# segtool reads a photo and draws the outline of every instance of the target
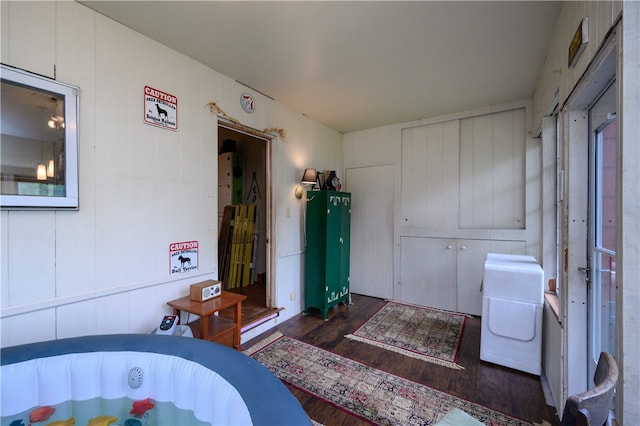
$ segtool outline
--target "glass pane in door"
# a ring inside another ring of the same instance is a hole
[[[593,361],[597,363],[600,352],[604,351],[615,355],[615,320],[616,286],[615,257],[596,251],[594,254],[594,266],[596,266],[593,276],[593,322],[592,326],[593,332],[593,340],[592,357]]]
[[[596,142],[598,154],[596,176],[597,174],[597,209],[596,218],[598,225],[596,228],[596,245],[604,249],[616,252],[617,237],[616,228],[616,198],[617,148],[617,124],[615,120],[611,120],[606,126],[596,133]]]
[[[617,159],[617,125],[614,114],[610,116],[595,133],[594,160],[595,169],[594,196],[594,242],[592,251],[591,302],[592,362],[597,363],[600,352],[605,351],[615,355],[616,251],[617,242],[616,217],[617,193],[616,189]]]

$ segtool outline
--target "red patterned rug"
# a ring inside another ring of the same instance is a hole
[[[389,301],[375,314],[353,333],[344,337],[373,345],[415,358],[456,369],[464,369],[457,362],[462,336],[467,315],[425,307]]]
[[[431,425],[436,423],[452,410],[459,409],[486,425],[531,425],[529,423],[483,406],[382,371],[283,335],[279,332],[244,351],[265,366],[282,380],[313,396],[374,424],[385,425]]]

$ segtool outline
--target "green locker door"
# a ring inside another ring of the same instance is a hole
[[[326,301],[327,305],[332,305],[339,297],[339,293],[341,285],[341,272],[340,268],[341,254],[341,243],[340,245],[342,222],[342,208],[341,204],[337,202],[337,198],[333,191],[324,191],[327,196],[327,204],[326,259],[326,284],[327,288]]]
[[[342,201],[341,221],[341,248],[340,271],[340,275],[341,289],[342,293],[350,293],[350,233],[351,211],[351,194],[344,194]]]
[[[329,308],[341,302],[349,303],[349,289],[348,282],[349,270],[350,194],[336,191],[307,191],[306,240],[305,269],[305,312],[310,308],[319,308],[325,320]]]
[[[306,232],[305,265],[305,311],[312,307],[322,310],[325,304],[324,302],[325,288],[326,242],[327,223],[326,218],[326,199],[323,195],[322,191],[307,191],[307,210],[305,228]]]

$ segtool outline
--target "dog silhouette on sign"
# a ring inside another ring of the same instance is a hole
[[[168,115],[167,110],[160,107],[159,104],[156,103],[157,111],[160,119],[162,120],[164,115],[164,120],[165,122],[168,117]]]
[[[191,262],[189,257],[187,257],[179,256],[178,259],[181,263],[181,267],[183,268],[186,266],[184,265],[191,266]]]

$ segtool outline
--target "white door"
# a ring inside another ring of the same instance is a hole
[[[415,228],[456,229],[459,225],[458,215],[459,203],[458,197],[459,179],[459,120],[452,120],[447,122],[402,129],[401,159],[402,163],[401,176],[401,219],[402,227]]]
[[[346,169],[345,189],[352,194],[351,231],[350,272],[350,288],[352,292],[369,296],[389,299],[393,298],[393,225],[394,199],[393,166],[388,165]]]
[[[453,311],[457,310],[457,244],[456,239],[412,237],[401,237],[401,248],[400,279],[394,296],[398,301]]]
[[[616,88],[615,81],[604,93],[589,111],[590,123],[590,174],[589,197],[590,201],[589,216],[589,242],[587,278],[588,300],[588,330],[589,366],[588,375],[590,382],[589,386],[593,386],[592,381],[600,352],[604,351],[615,355],[616,301],[616,254],[618,237],[617,232],[617,170],[618,158],[617,145]]]

